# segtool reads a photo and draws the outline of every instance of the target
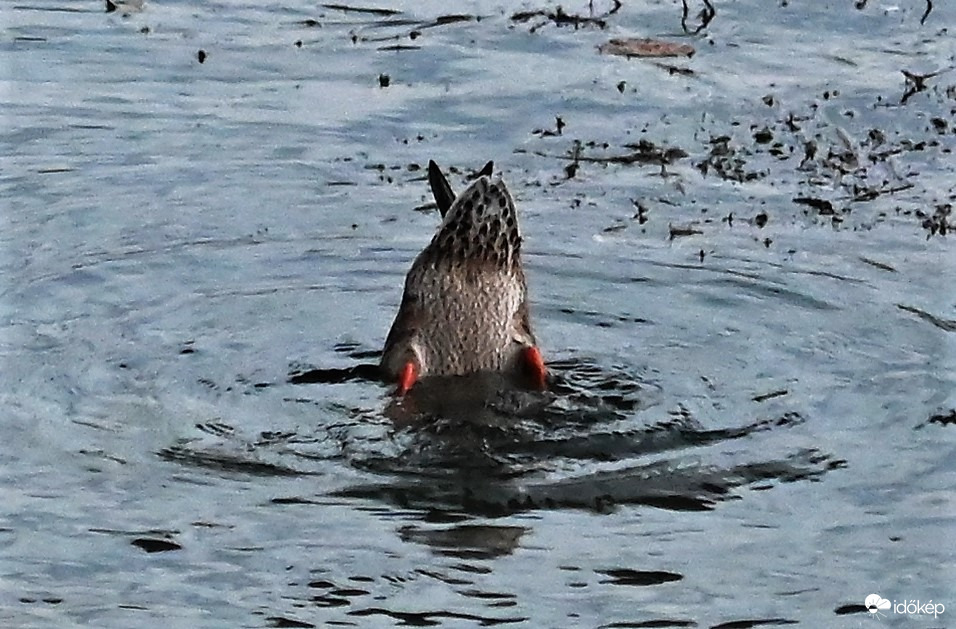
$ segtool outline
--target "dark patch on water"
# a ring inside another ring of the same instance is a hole
[[[362,364],[345,368],[333,368],[325,369],[315,368],[302,371],[294,371],[289,374],[288,380],[289,384],[337,384],[355,381],[380,382],[383,378],[378,364]]]
[[[758,627],[771,626],[781,626],[799,624],[797,620],[781,618],[770,618],[768,619],[753,619],[739,620],[726,622],[711,626],[711,629],[754,629]]]
[[[687,627],[697,627],[697,622],[690,620],[662,619],[655,619],[644,621],[625,621],[615,622],[599,625],[597,629],[659,629]]]
[[[420,612],[394,611],[382,608],[368,608],[348,612],[349,616],[361,617],[384,616],[400,622],[401,625],[410,626],[436,626],[441,625],[443,620],[466,620],[478,623],[481,626],[493,626],[525,622],[530,619],[526,617],[516,617],[498,618],[473,614],[448,611],[426,611]]]
[[[835,608],[834,613],[838,616],[861,613],[869,613],[868,609],[865,605],[855,604],[848,604]]]
[[[265,619],[274,627],[282,629],[290,628],[307,629],[314,628],[316,625],[306,622],[279,616],[272,616]]]
[[[418,543],[430,547],[439,555],[461,559],[477,560],[482,559],[490,559],[511,554],[517,547],[522,536],[529,531],[525,527],[517,527],[467,525],[458,525],[443,529],[425,528],[414,526],[405,526],[398,531],[402,540]]]
[[[177,443],[158,451],[159,457],[167,461],[178,463],[194,467],[204,468],[222,473],[258,476],[298,476],[308,473],[302,470],[290,467],[277,463],[270,463],[256,460],[244,451],[232,451],[228,449],[217,451],[198,448],[193,446],[193,440],[183,439]]]
[[[662,619],[656,619],[645,621],[630,621],[616,622],[600,625],[597,629],[659,629],[688,627],[696,627],[698,622],[690,620]]]
[[[912,306],[901,304],[896,304],[899,309],[916,315],[921,319],[946,332],[956,332],[956,320],[943,318]]]
[[[135,538],[130,543],[148,553],[168,552],[182,549],[181,545],[171,540],[154,538]]]
[[[600,574],[604,575],[609,578],[600,582],[616,585],[631,586],[652,586],[682,580],[684,575],[670,572],[634,570],[629,568],[614,568],[610,569],[596,571]]]

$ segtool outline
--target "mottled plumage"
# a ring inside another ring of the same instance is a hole
[[[529,373],[528,350],[533,351],[537,362],[529,366],[531,375],[543,385],[544,371],[529,320],[526,283],[520,257],[521,240],[514,203],[504,183],[490,177],[491,165],[457,198],[433,162],[428,173],[437,204],[444,216],[441,226],[426,248],[417,256],[406,278],[402,302],[386,341],[381,364],[385,374],[408,386],[418,378],[434,375],[459,375],[488,371]]]

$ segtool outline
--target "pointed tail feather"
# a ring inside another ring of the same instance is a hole
[[[428,166],[428,181],[440,213],[443,219],[454,202],[456,196],[451,186],[437,164],[431,159]]]

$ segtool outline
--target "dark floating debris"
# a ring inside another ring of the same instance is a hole
[[[754,140],[759,144],[765,144],[770,143],[773,139],[773,135],[771,131],[768,127],[764,127],[764,128],[754,133]]]
[[[540,20],[529,28],[532,33],[549,23],[559,27],[566,26],[571,26],[575,29],[586,26],[595,26],[603,30],[607,25],[606,19],[620,10],[622,6],[621,0],[614,0],[611,8],[603,14],[586,16],[566,13],[563,8],[559,6],[553,11],[544,10],[524,11],[512,14],[511,18],[513,22],[525,23],[540,18]]]
[[[789,394],[789,391],[785,389],[781,389],[763,394],[757,395],[750,399],[756,402],[761,402],[778,397],[784,396]]]
[[[599,144],[591,141],[583,144],[576,139],[566,154],[561,155],[540,151],[531,151],[534,155],[571,161],[564,169],[565,179],[570,179],[575,176],[582,163],[616,164],[621,165],[659,165],[661,169],[661,176],[667,176],[666,166],[689,155],[678,147],[660,146],[648,140],[641,140],[635,144],[629,143],[622,146],[630,152],[607,155],[600,155],[597,151],[607,151],[610,147],[607,143]],[[542,137],[557,134],[553,132],[536,129],[533,133]],[[563,122],[559,119],[558,129],[563,128]]]
[[[941,426],[950,425],[956,425],[956,409],[950,409],[948,413],[941,413],[933,415],[929,418],[927,423],[937,424]]]
[[[554,187],[579,178],[590,163],[617,164],[662,164],[661,177],[672,176],[663,166],[693,154],[692,166],[705,175],[744,185],[772,178],[783,185],[781,191],[802,208],[790,208],[789,214],[801,214],[814,224],[865,231],[896,217],[912,217],[930,238],[949,235],[956,224],[953,217],[954,195],[938,187],[930,188],[920,180],[919,166],[929,160],[946,161],[952,152],[951,137],[955,131],[949,104],[956,95],[956,85],[945,86],[941,80],[950,68],[933,73],[917,75],[909,71],[911,87],[924,90],[922,105],[937,107],[928,111],[898,106],[898,96],[879,95],[871,105],[874,109],[893,108],[895,115],[910,115],[912,127],[923,132],[922,138],[875,121],[863,126],[856,123],[837,124],[821,113],[822,101],[827,101],[827,110],[841,111],[846,120],[859,117],[859,104],[841,103],[841,90],[826,88],[801,105],[784,102],[774,93],[765,94],[758,102],[772,109],[756,120],[735,119],[720,127],[703,127],[691,144],[680,147],[662,146],[646,141],[617,150],[600,138],[569,138],[566,149],[556,149],[550,138],[568,136],[559,128],[533,127],[532,135],[543,140],[537,147],[519,148],[515,151],[562,162],[550,182]],[[629,93],[633,90],[627,82],[615,80],[606,85]],[[617,220],[607,231],[622,230],[623,221]],[[734,216],[725,213],[724,223],[732,227]],[[750,215],[746,223],[756,226],[761,220]],[[627,130],[645,135],[648,127]],[[699,227],[706,232],[711,221],[704,220]],[[582,199],[574,199],[571,207],[579,207]]]
[[[390,86],[391,80],[390,75],[382,73],[378,77],[378,83],[381,88],[386,88]]]
[[[821,215],[834,215],[836,213],[831,202],[829,200],[807,197],[795,197],[792,202],[799,204],[805,205],[814,209]]]
[[[692,69],[663,63],[655,62],[654,65],[667,71],[671,75],[694,76],[696,73]]]
[[[703,234],[703,231],[689,226],[685,227],[669,225],[669,239],[673,240],[679,237],[682,237],[694,235],[699,235]]]
[[[695,49],[687,44],[680,44],[649,38],[615,38],[598,47],[599,52],[603,54],[633,58],[657,58],[666,57],[693,56]]]
[[[681,26],[684,32],[689,34],[696,35],[706,28],[715,17],[717,12],[709,0],[703,0],[704,7],[700,11],[696,17],[701,21],[696,27],[692,29],[688,27],[687,21],[689,14],[689,8],[687,0],[682,0],[682,9]]]
[[[938,76],[941,72],[935,72],[924,74],[918,74],[905,70],[901,70],[906,82],[906,88],[900,102],[901,105],[905,104],[912,96],[927,89],[926,81],[931,78]]]
[[[426,30],[464,22],[480,21],[480,16],[467,14],[449,14],[439,16],[435,19],[424,21],[405,18],[393,18],[365,23],[369,28],[376,29],[376,34],[383,29],[403,28],[402,32],[380,35],[361,35],[354,31],[350,34],[352,43],[366,42],[377,43],[392,41],[397,42],[407,39],[414,41],[421,37]],[[393,51],[406,50],[417,50],[421,47],[408,45],[395,44],[378,48],[378,50],[389,50]],[[409,26],[411,30],[403,30]]]
[[[461,22],[477,20],[476,16],[465,14],[451,14],[437,17],[432,23],[421,26],[422,28],[426,28],[434,26],[441,26]]]
[[[420,50],[422,48],[419,46],[405,45],[396,44],[398,45],[392,45],[379,47],[377,50],[382,51],[391,51],[395,52],[408,51]]]
[[[732,142],[731,138],[728,134],[710,138],[711,149],[707,157],[696,164],[697,169],[705,176],[711,172],[726,180],[743,183],[761,179],[766,176],[768,172],[747,171],[744,156],[749,156],[750,152],[744,148],[735,146]]]
[[[534,129],[531,133],[534,135],[541,137],[553,137],[562,135],[563,129],[565,128],[566,124],[560,115],[555,117],[556,122],[554,130],[546,129]]]
[[[331,3],[319,5],[324,8],[346,12],[368,14],[380,16],[388,16],[397,15],[402,12],[398,10],[367,7],[358,7],[341,4],[333,4]]]
[[[144,0],[106,0],[105,5],[105,13],[111,13],[121,11],[123,17],[128,17],[133,13],[139,12],[143,10],[145,4]]]
[[[619,223],[603,228],[602,231],[604,233],[611,233],[625,230],[627,227],[627,223]]]
[[[946,236],[948,232],[953,229],[953,225],[949,223],[949,218],[952,212],[952,204],[947,203],[935,206],[934,214],[928,215],[920,210],[916,212],[917,216],[922,219],[922,227],[929,232],[927,238],[935,235]]]
[[[205,50],[201,49],[200,49],[197,54],[198,63],[203,64],[207,58],[207,54]]]
[[[885,271],[892,272],[898,272],[895,268],[888,264],[881,262],[860,255],[859,259],[863,262],[874,267]]]

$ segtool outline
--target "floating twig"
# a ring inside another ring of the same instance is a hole
[[[686,0],[682,0],[682,11],[681,26],[685,33],[696,35],[709,25],[716,15],[715,9],[709,0],[703,0],[704,7],[697,16],[701,19],[701,23],[694,29],[690,30],[687,25],[687,20],[689,12],[689,8]]]

